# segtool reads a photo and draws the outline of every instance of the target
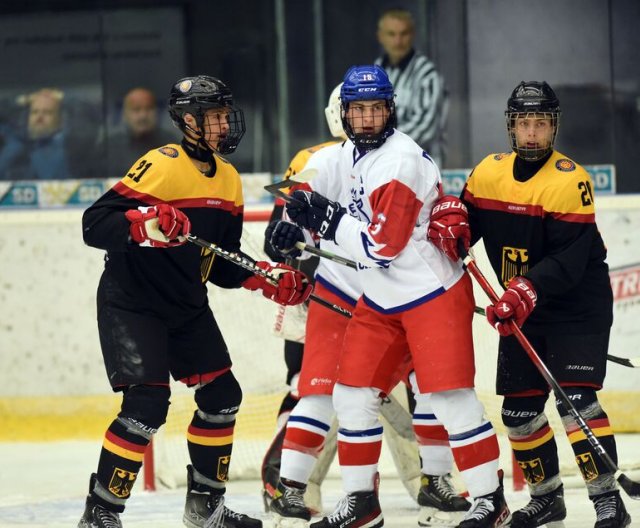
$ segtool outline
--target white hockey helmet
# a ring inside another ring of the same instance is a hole
[[[339,83],[333,90],[330,95],[325,111],[325,115],[328,126],[333,137],[344,139],[348,139],[342,125],[341,111],[340,92],[343,83]]]

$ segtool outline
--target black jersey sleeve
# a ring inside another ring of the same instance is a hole
[[[130,247],[129,228],[130,223],[124,215],[127,210],[138,207],[141,203],[125,197],[110,189],[84,212],[82,220],[83,238],[87,245],[100,249],[111,251],[125,251]]]

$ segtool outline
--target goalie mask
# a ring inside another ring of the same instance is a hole
[[[198,148],[211,152],[215,150],[221,154],[230,154],[234,152],[245,132],[245,122],[242,110],[233,106],[233,97],[230,89],[220,80],[210,76],[200,75],[180,79],[172,87],[169,100],[169,113],[174,123],[183,133],[195,136]],[[220,109],[225,118],[216,119],[214,123],[210,123],[206,116],[206,112],[211,109]],[[219,134],[217,145],[214,150],[205,139],[207,133]],[[193,115],[197,125],[195,130],[185,122],[184,117],[187,113]],[[228,126],[228,130],[223,130],[225,122]]]
[[[536,161],[545,157],[553,148],[559,125],[560,111],[559,101],[555,93],[546,82],[530,81],[522,81],[513,91],[508,101],[505,113],[508,136],[513,151],[522,159],[528,161]]]
[[[343,83],[339,83],[333,90],[330,95],[327,106],[325,108],[325,115],[328,126],[333,137],[343,139],[343,140],[347,138],[343,127],[341,113],[340,91]]]
[[[345,74],[340,92],[342,110],[341,117],[344,130],[347,136],[361,152],[379,148],[393,132],[396,125],[396,117],[393,86],[383,68],[377,65],[366,65],[364,66],[353,66]],[[383,101],[387,112],[368,108],[374,113],[368,117],[372,120],[373,126],[365,126],[362,116],[355,116],[350,111],[352,104],[365,101]]]

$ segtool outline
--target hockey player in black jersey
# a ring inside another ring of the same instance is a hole
[[[181,144],[164,145],[145,154],[128,173],[83,214],[83,237],[86,244],[106,251],[105,267],[97,293],[98,328],[107,373],[112,390],[122,392],[122,409],[105,434],[97,471],[90,478],[89,494],[79,528],[121,528],[120,517],[140,469],[145,449],[156,431],[165,422],[170,398],[169,375],[195,389],[196,410],[186,433],[189,456],[187,497],[183,521],[187,527],[253,528],[262,526],[261,521],[231,511],[223,504],[232,446],[235,417],[242,399],[241,389],[231,370],[231,357],[208,303],[206,282],[225,288],[260,289],[265,296],[285,306],[303,303],[312,291],[306,275],[283,264],[255,263],[279,278],[275,283],[186,242],[185,235],[192,233],[231,252],[239,253],[243,219],[243,197],[240,177],[234,167],[221,156],[234,152],[245,130],[242,111],[233,106],[232,93],[224,83],[208,75],[179,79],[172,88],[169,102],[170,115],[184,136]]]
[[[528,483],[531,499],[525,507],[513,513],[511,528],[533,528],[564,519],[566,514],[555,438],[544,411],[550,388],[512,334],[511,320],[519,326],[613,460],[617,463],[615,439],[608,417],[598,401],[597,392],[602,386],[606,370],[606,360],[613,309],[613,298],[606,261],[606,249],[595,222],[593,187],[588,173],[579,164],[553,149],[560,117],[559,101],[547,82],[520,82],[509,98],[506,113],[507,130],[513,152],[489,155],[477,165],[468,180],[460,198],[468,209],[471,245],[482,238],[491,265],[505,290],[498,302],[487,308],[487,320],[500,332],[497,380],[497,392],[503,396],[502,416],[515,457]],[[631,520],[620,497],[614,474],[609,471],[560,401],[557,406],[596,513],[595,528],[621,528],[629,525]],[[429,239],[457,259],[457,239],[464,230],[453,216],[429,227]],[[463,527],[490,526],[479,520],[462,523]]]

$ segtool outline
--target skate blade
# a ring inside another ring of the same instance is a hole
[[[446,512],[433,507],[421,506],[418,516],[418,525],[425,528],[434,527],[456,527],[462,520],[467,512]]]
[[[544,525],[547,528],[565,528],[565,524],[563,520],[558,520],[560,521],[553,521]]]

